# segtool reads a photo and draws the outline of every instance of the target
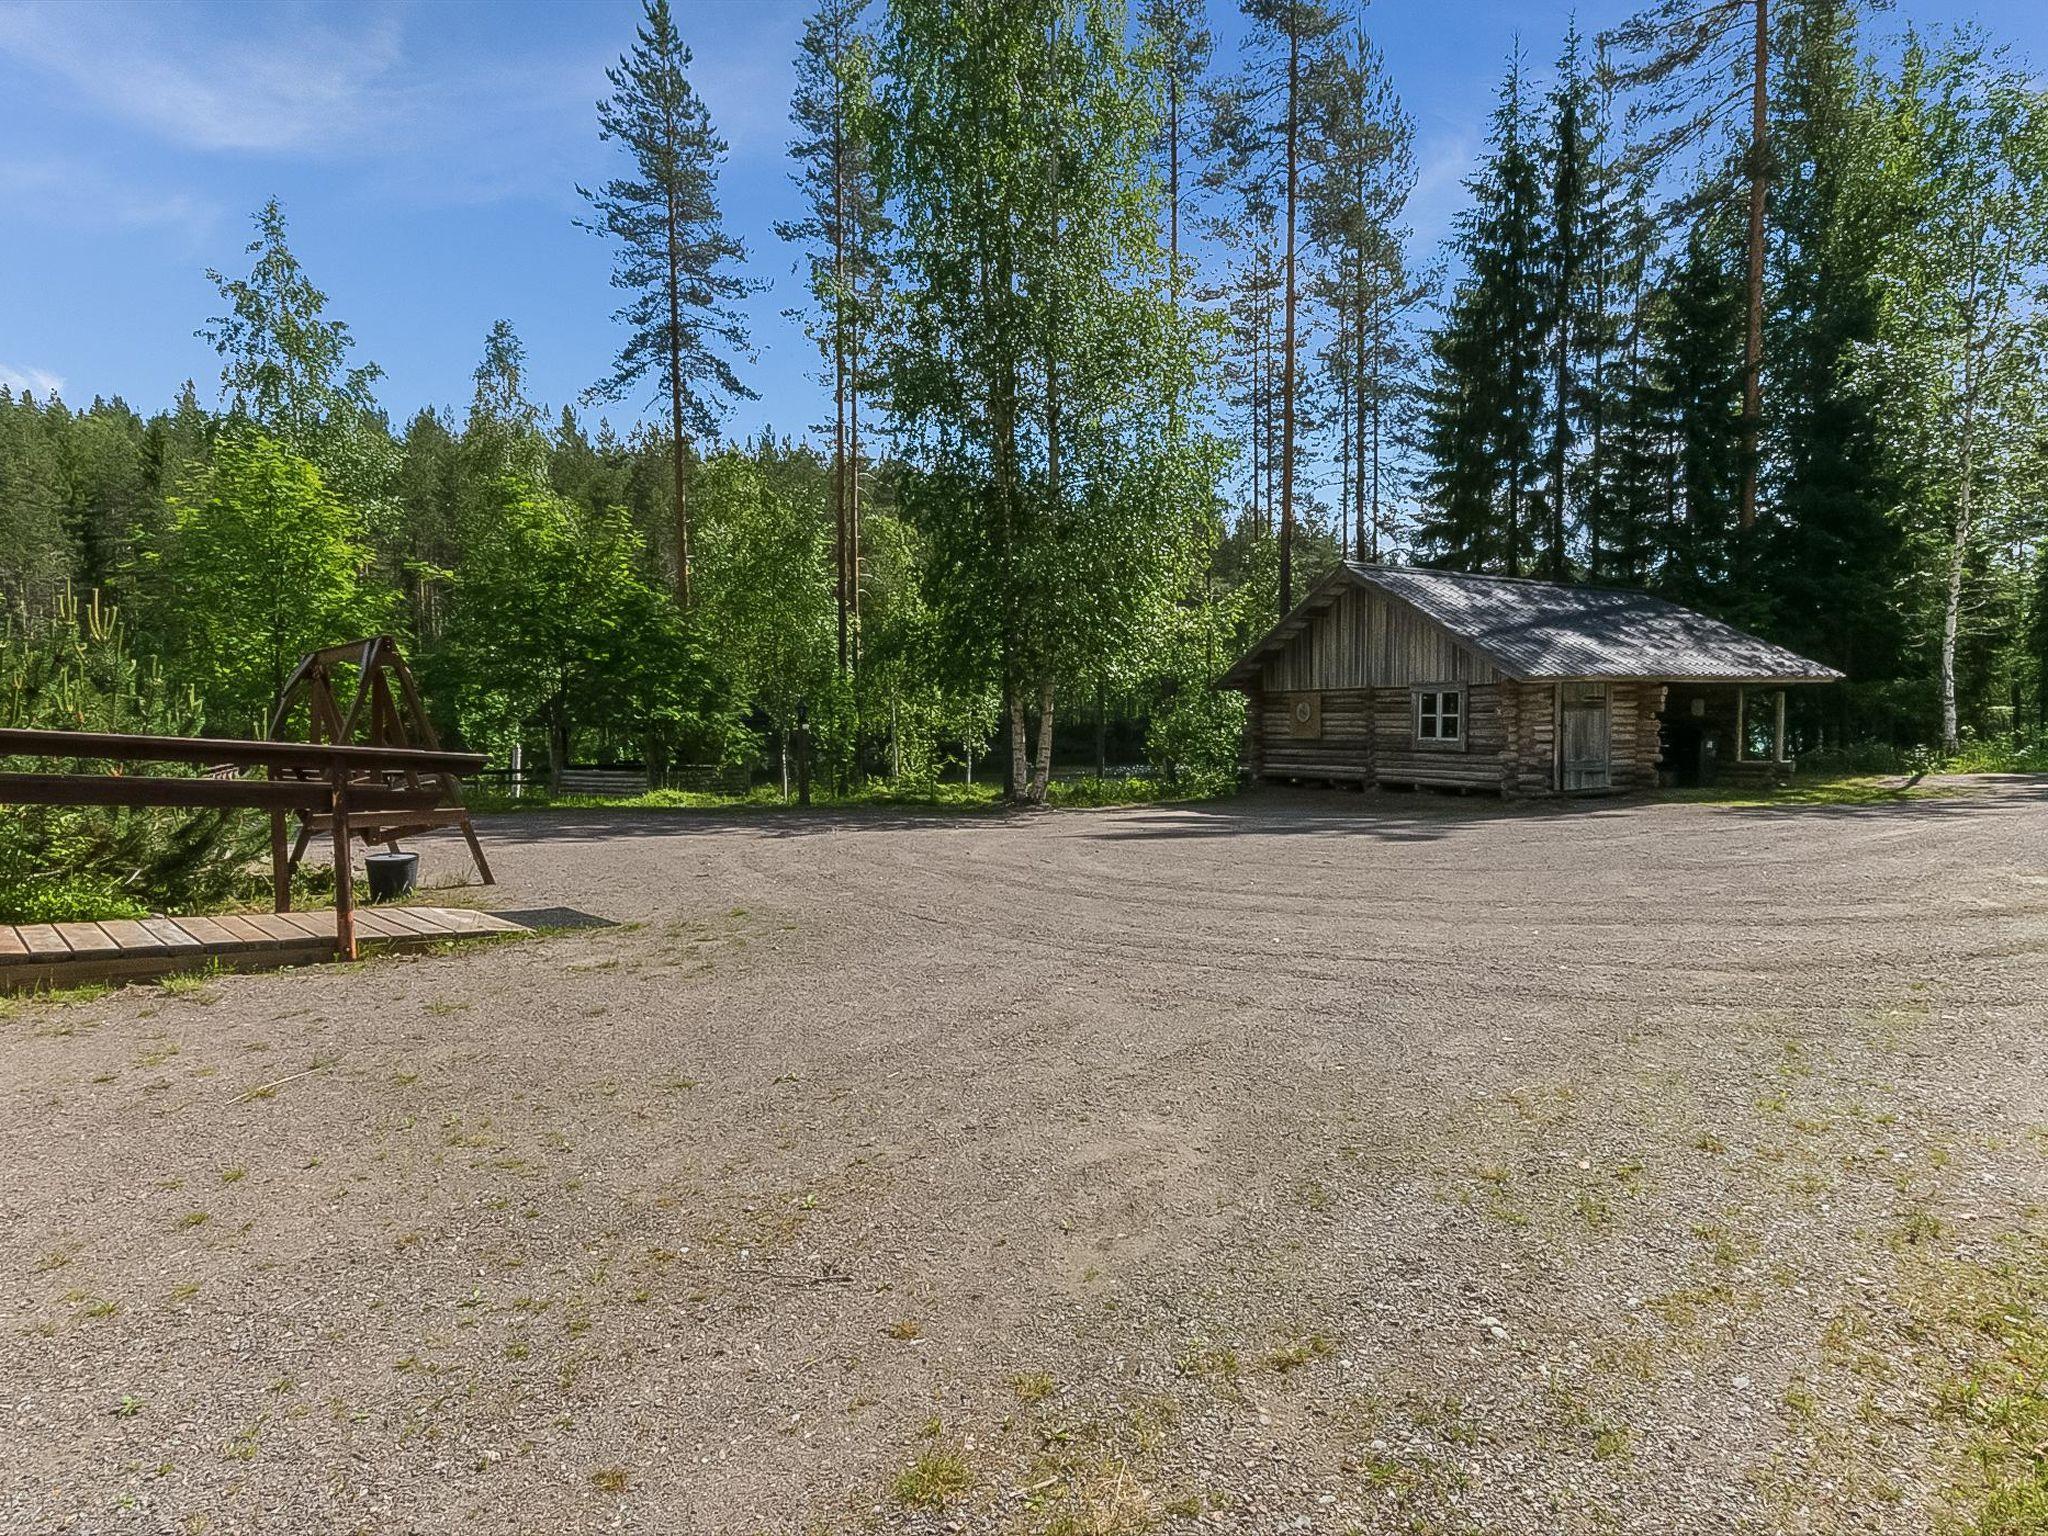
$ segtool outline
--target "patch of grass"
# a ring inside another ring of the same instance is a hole
[[[1052,1395],[1058,1386],[1055,1379],[1048,1371],[1020,1372],[1012,1378],[1012,1386],[1020,1402],[1027,1404],[1038,1404]]]
[[[898,1341],[910,1341],[918,1339],[921,1335],[921,1324],[913,1319],[901,1319],[891,1323],[883,1330],[887,1336]]]
[[[1241,1360],[1234,1348],[1224,1345],[1190,1347],[1174,1361],[1175,1370],[1184,1377],[1201,1382],[1212,1390],[1226,1397],[1238,1397],[1241,1393],[1239,1382],[1242,1371]]]
[[[2048,1529],[2048,1329],[2048,1245],[2037,1238],[2016,1247],[2007,1259],[1989,1266],[1960,1266],[1946,1277],[1945,1323],[1968,1327],[1974,1361],[1963,1375],[1941,1384],[1936,1397],[1942,1409],[1967,1425],[1964,1452],[1947,1489],[1950,1506],[1960,1518],[1957,1529],[1971,1536],[2033,1536]]]
[[[1710,804],[1737,809],[1760,809],[1847,806],[1872,806],[1955,797],[1967,791],[1954,787],[1912,785],[1898,777],[1863,774],[1803,775],[1777,788],[1730,785],[1663,791],[1663,798],[1690,803]]]
[[[1333,1344],[1325,1337],[1318,1334],[1293,1341],[1269,1353],[1263,1362],[1272,1370],[1284,1375],[1301,1368],[1314,1360],[1326,1357],[1333,1352]]]
[[[203,1210],[192,1210],[180,1217],[174,1225],[177,1230],[194,1230],[206,1224],[210,1218],[209,1213]]]
[[[589,1479],[591,1485],[602,1492],[616,1494],[624,1492],[630,1481],[628,1472],[620,1466],[607,1466],[592,1473]]]
[[[210,986],[222,973],[218,965],[210,964],[199,968],[173,972],[162,977],[157,984],[161,993],[170,997],[182,997],[205,1005],[217,1001],[218,995]]]
[[[896,1475],[890,1485],[891,1495],[899,1505],[913,1509],[943,1510],[948,1502],[967,1492],[974,1484],[973,1472],[963,1453],[955,1447],[939,1445],[925,1451],[910,1465]]]
[[[1594,1435],[1592,1453],[1595,1460],[1607,1460],[1626,1455],[1631,1446],[1631,1432],[1626,1426],[1603,1426]]]

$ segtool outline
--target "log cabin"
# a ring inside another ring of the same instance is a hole
[[[1622,791],[1675,783],[1771,780],[1789,773],[1785,720],[1785,689],[1840,680],[1841,673],[1714,619],[1643,592],[1347,561],[1331,571],[1218,681],[1248,695],[1247,766],[1255,778],[1488,791],[1506,798]]]

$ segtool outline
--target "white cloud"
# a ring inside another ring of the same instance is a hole
[[[41,398],[61,393],[65,382],[62,377],[48,370],[31,366],[16,366],[0,361],[0,385],[15,393],[32,392]]]
[[[344,27],[326,24],[304,5],[237,8],[227,31],[196,25],[198,15],[186,7],[23,3],[0,10],[0,50],[54,75],[83,100],[184,146],[208,150],[303,151],[349,142],[377,123],[399,55],[397,26],[386,16]]]
[[[1417,147],[1417,180],[1407,208],[1418,252],[1431,252],[1451,232],[1456,213],[1467,201],[1464,181],[1476,164],[1480,146],[1479,134],[1469,126],[1457,125],[1433,131],[1424,129]]]
[[[68,157],[33,162],[0,160],[0,200],[8,204],[18,219],[79,229],[150,229],[178,234],[190,241],[204,236],[214,225],[222,213],[216,202],[189,193],[137,184]]]

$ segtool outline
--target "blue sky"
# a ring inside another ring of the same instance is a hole
[[[0,384],[58,390],[75,403],[116,392],[146,411],[165,403],[188,376],[213,400],[218,363],[192,331],[219,307],[203,269],[244,270],[249,213],[274,193],[285,203],[299,256],[359,339],[359,356],[385,368],[380,397],[398,422],[422,404],[465,406],[480,341],[495,318],[510,318],[528,347],[534,395],[553,407],[602,375],[616,342],[606,248],[572,224],[581,207],[573,186],[609,175],[612,150],[597,141],[593,108],[605,68],[630,41],[638,0],[551,4],[374,0],[344,5],[0,0],[0,210]],[[757,357],[741,371],[763,397],[735,410],[728,429],[801,432],[826,413],[811,345],[783,311],[803,302],[795,255],[771,230],[797,210],[785,154],[792,53],[808,5],[770,0],[674,0],[680,27],[697,55],[696,82],[732,149],[721,183],[729,224],[749,242],[751,274],[771,285],[751,303]],[[1633,7],[1601,0],[1376,0],[1365,13],[1418,127],[1417,243],[1428,250],[1447,232],[1506,54],[1518,34],[1533,65],[1548,65],[1572,9],[1590,33]],[[2048,62],[2048,5],[2038,0],[1904,0],[1884,26],[1975,17],[2038,66]],[[1238,29],[1232,0],[1212,0],[1221,63],[1232,56]],[[610,412],[619,423],[637,414],[637,400]]]

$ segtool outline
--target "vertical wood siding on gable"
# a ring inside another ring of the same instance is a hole
[[[1491,683],[1500,677],[1493,665],[1407,606],[1367,589],[1351,587],[1338,590],[1332,602],[1265,664],[1262,686],[1269,691],[1380,688],[1435,682]]]

